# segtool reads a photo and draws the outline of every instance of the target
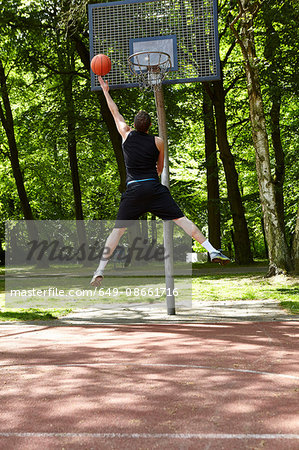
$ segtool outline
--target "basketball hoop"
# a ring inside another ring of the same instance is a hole
[[[156,89],[160,89],[162,85],[162,82],[171,67],[171,62],[170,55],[167,53],[159,51],[143,51],[132,54],[128,59],[130,70],[133,75],[138,77],[140,86],[141,88],[154,90]]]

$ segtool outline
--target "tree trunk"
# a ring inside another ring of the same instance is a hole
[[[280,133],[280,112],[281,98],[280,94],[276,95],[274,94],[272,98],[272,106],[270,111],[271,123],[271,130],[272,142],[274,151],[275,159],[275,169],[274,184],[278,216],[280,221],[280,225],[283,231],[285,231],[284,212],[284,202],[283,187],[285,176],[285,160],[282,145]]]
[[[266,127],[263,102],[260,85],[254,39],[253,26],[253,18],[259,5],[248,0],[239,0],[239,14],[230,25],[242,50],[245,66],[249,99],[250,114],[253,142],[255,148],[256,160],[256,166],[261,203],[264,217],[265,231],[269,254],[269,276],[282,272],[291,270],[292,265],[289,251],[277,208],[275,191],[271,173],[268,137]],[[241,18],[241,34],[239,34],[233,25]]]
[[[1,95],[3,103],[4,109],[3,111],[1,103],[0,105],[0,118],[3,126],[5,130],[8,141],[9,146],[10,160],[15,181],[23,213],[26,220],[34,220],[33,214],[31,209],[25,188],[24,183],[23,176],[20,168],[18,150],[16,141],[15,137],[13,117],[6,83],[6,78],[3,65],[0,59],[0,75]]]
[[[149,235],[149,230],[147,217],[147,213],[146,213],[140,217],[141,225],[141,232],[143,241],[148,241]]]
[[[18,149],[15,136],[14,125],[12,113],[8,94],[4,69],[1,59],[0,60],[0,76],[1,96],[4,108],[4,111],[0,102],[0,118],[7,137],[9,149],[9,157],[13,174],[16,184],[19,198],[26,223],[29,239],[31,241],[38,240],[38,232],[34,222],[34,219],[25,187],[23,177],[20,166]]]
[[[269,18],[266,11],[264,13],[264,18],[266,29],[266,38],[264,52],[264,56],[270,62],[269,71],[269,94],[272,104],[270,112],[270,120],[272,144],[274,150],[275,160],[275,172],[274,179],[273,177],[276,199],[277,210],[280,221],[281,228],[285,231],[284,212],[284,203],[283,186],[285,178],[285,161],[280,132],[280,113],[282,88],[279,81],[280,72],[282,68],[280,64],[277,61],[277,54],[279,54],[281,42],[279,34],[273,26],[271,15]]]
[[[5,263],[5,252],[2,246],[2,242],[0,238],[0,265],[4,265]]]
[[[141,248],[142,248],[142,233],[141,224],[139,220],[135,220],[135,221],[130,224],[130,225],[127,229],[127,237],[129,245],[128,248],[129,253],[131,249],[134,249],[134,246]],[[133,266],[140,266],[140,261],[136,260],[137,255],[137,251],[133,251],[128,259],[128,260],[127,264]]]
[[[102,116],[107,126],[114,152],[118,167],[120,178],[120,183],[119,188],[120,192],[124,192],[126,188],[126,172],[123,155],[122,148],[122,142],[121,137],[117,129],[112,115],[108,107],[105,97],[101,91],[97,91],[96,94],[99,100]],[[84,66],[86,70],[90,73],[90,54],[84,43],[80,37],[75,33],[71,34],[71,39],[74,41],[76,49]]]
[[[70,166],[73,190],[75,210],[76,225],[79,247],[86,246],[87,242],[86,232],[82,204],[82,197],[79,174],[77,151],[76,124],[76,117],[73,93],[73,77],[72,73],[75,69],[74,62],[74,57],[72,49],[68,48],[68,61],[63,61],[61,56],[60,59],[61,68],[63,69],[67,67],[69,74],[62,74],[66,111],[67,133],[67,142],[69,162]],[[93,264],[86,259],[82,263],[86,266]],[[70,45],[68,42],[66,45]]]
[[[228,195],[232,216],[234,229],[234,236],[235,258],[237,263],[242,264],[250,264],[253,262],[246,218],[238,183],[238,175],[236,170],[234,158],[231,152],[227,134],[227,123],[225,109],[225,94],[223,86],[223,79],[213,82],[212,100],[215,108],[217,136],[217,141],[221,159],[223,164],[226,179]]]
[[[76,118],[73,94],[73,78],[75,70],[75,60],[74,56],[75,50],[75,45],[70,38],[68,32],[64,44],[64,51],[58,51],[58,58],[63,86],[63,91],[65,102],[67,130],[67,144],[69,161],[70,165],[75,207],[75,216],[77,223],[77,228],[79,240],[81,244],[81,239],[85,239],[85,233],[84,224],[79,223],[84,220],[83,216],[82,199],[79,175],[77,153],[76,124]],[[57,27],[56,32],[58,47],[62,46],[61,41],[61,32]],[[66,13],[70,8],[70,2],[66,1],[62,5],[63,12]]]
[[[292,244],[292,259],[293,261],[295,274],[299,274],[299,205],[298,203],[297,216],[296,225],[295,229],[294,236]]]
[[[37,228],[34,219],[25,187],[22,173],[19,162],[19,157],[17,145],[15,137],[14,124],[13,118],[6,82],[6,77],[2,61],[0,58],[0,76],[1,96],[4,108],[4,111],[0,102],[0,119],[6,133],[9,147],[9,156],[20,202],[24,217],[26,221],[26,225],[29,241],[38,241],[39,237]],[[41,260],[36,262],[39,267],[48,267],[48,261]]]
[[[79,176],[77,153],[76,128],[76,124],[75,111],[73,99],[72,79],[72,75],[62,75],[63,79],[64,91],[66,110],[67,132],[67,143],[69,160],[70,166],[74,197],[75,209],[75,216],[76,220],[83,220],[82,198],[81,191]]]
[[[208,207],[208,234],[209,240],[215,248],[220,249],[221,245],[220,209],[219,189],[218,168],[217,162],[216,143],[215,124],[214,122],[213,107],[212,103],[205,89],[203,89],[203,111],[204,121],[205,143],[205,151],[207,174],[207,185]]]
[[[151,244],[154,244],[152,243],[157,242],[157,229],[156,216],[152,214],[151,215]]]

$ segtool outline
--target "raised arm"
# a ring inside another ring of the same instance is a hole
[[[160,176],[163,170],[164,164],[164,144],[163,140],[159,137],[155,137],[155,144],[159,151],[159,155],[157,163],[157,171],[159,176]]]
[[[122,115],[120,114],[117,106],[111,97],[109,93],[109,87],[108,83],[103,80],[101,76],[99,76],[98,79],[102,88],[104,94],[109,108],[114,119],[117,128],[123,139],[124,141],[131,130],[131,127],[126,123]]]

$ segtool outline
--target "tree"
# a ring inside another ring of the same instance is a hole
[[[64,13],[61,17],[61,23],[67,32],[67,34],[74,43],[75,47],[83,65],[87,72],[90,73],[90,53],[87,46],[84,41],[84,24],[87,18],[85,12],[87,2],[83,1],[82,3],[74,4],[68,1]],[[102,92],[97,91],[96,94],[99,100],[102,115],[105,122],[106,123],[113,148],[118,167],[120,179],[120,183],[119,188],[120,192],[124,192],[126,185],[126,173],[122,149],[122,144],[121,137],[117,129],[113,118],[106,101]]]
[[[73,80],[75,68],[74,67],[74,55],[72,50],[72,46],[70,42],[66,42],[67,49],[65,55],[60,50],[58,57],[59,58],[60,74],[63,84],[63,90],[65,102],[67,130],[67,143],[69,160],[71,172],[75,207],[75,214],[76,220],[83,220],[82,200],[78,167],[77,149],[76,128],[76,118],[73,94]]]
[[[244,208],[238,183],[238,174],[236,168],[234,159],[228,139],[227,132],[227,122],[225,108],[225,93],[223,85],[223,79],[207,84],[207,90],[214,104],[216,120],[217,142],[221,160],[223,164],[226,180],[228,195],[233,221],[234,228],[233,239],[235,251],[235,258],[237,263],[244,264],[248,264],[252,263],[252,257],[248,229],[246,221]]]
[[[73,81],[75,70],[75,64],[73,44],[68,39],[65,44],[65,51],[63,55],[62,51],[58,53],[58,57],[63,87],[66,111],[67,133],[67,143],[69,160],[71,172],[75,209],[76,226],[79,244],[81,245],[87,242],[85,226],[83,220],[84,220],[82,204],[82,198],[79,173],[78,165],[77,150],[76,125],[76,115],[73,94]],[[60,41],[60,36],[58,35],[58,41]],[[89,263],[86,259],[85,264]]]
[[[299,274],[299,206],[298,204],[297,213],[297,217],[296,224],[293,241],[292,248],[292,257],[293,257],[295,273],[298,274]]]
[[[287,240],[292,246],[293,232],[296,227],[296,216],[294,212],[297,205],[295,196],[296,186],[291,181],[293,172],[298,172],[296,144],[295,149],[287,137],[289,127],[299,128],[296,122],[296,112],[290,114],[294,118],[286,123],[284,119],[289,108],[294,109],[293,98],[298,98],[298,78],[297,74],[298,60],[298,41],[297,37],[298,23],[298,14],[293,3],[285,0],[278,4],[269,0],[265,0],[259,14],[256,18],[256,23],[259,35],[259,43],[265,59],[260,62],[260,74],[262,81],[263,95],[266,100],[266,107],[269,111],[269,127],[271,131],[270,152],[274,168],[273,180],[275,191],[277,208],[282,228],[285,232]],[[291,131],[296,140],[296,133]],[[295,254],[293,249],[291,256]],[[296,266],[296,260],[293,265]]]
[[[269,145],[265,117],[263,101],[260,84],[258,65],[254,37],[254,19],[260,7],[260,3],[247,0],[238,0],[239,11],[235,19],[231,22],[230,26],[242,51],[245,67],[250,110],[250,118],[252,130],[252,136],[255,149],[256,159],[256,167],[258,179],[260,196],[264,217],[265,233],[269,251],[269,276],[285,271],[290,271],[292,266],[290,255],[285,236],[277,208],[275,190],[271,171],[269,151]],[[240,19],[240,31],[237,30],[235,26]]]
[[[34,220],[34,218],[25,187],[22,172],[20,166],[18,149],[16,141],[14,126],[14,122],[7,88],[6,77],[2,60],[0,58],[0,82],[2,103],[0,103],[0,118],[7,137],[9,149],[9,156],[18,193],[25,220]]]
[[[203,113],[204,121],[205,143],[205,151],[207,175],[208,215],[208,235],[210,241],[214,247],[220,249],[221,247],[220,209],[219,187],[218,170],[216,147],[216,140],[214,116],[212,103],[205,89],[203,89]]]

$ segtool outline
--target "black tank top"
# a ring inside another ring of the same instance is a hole
[[[155,137],[146,133],[140,132],[135,130],[130,132],[126,139],[122,145],[126,169],[127,175],[127,183],[134,180],[140,180],[149,178],[153,178],[159,182],[156,166],[159,154],[159,151],[156,146],[155,141]]]

